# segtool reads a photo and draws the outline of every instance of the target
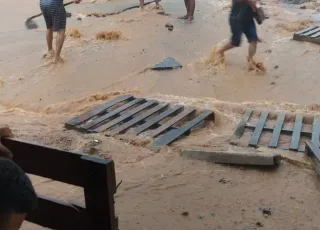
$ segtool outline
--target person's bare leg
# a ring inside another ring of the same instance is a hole
[[[60,57],[62,56],[60,56],[64,41],[65,37],[65,29],[62,29],[57,32],[56,43],[56,50],[55,57],[53,62],[56,63],[63,62],[62,58]]]
[[[140,2],[140,8],[142,12],[144,9],[144,0],[139,0]]]
[[[184,0],[185,5],[187,12],[188,13],[184,16],[179,17],[179,19],[188,19],[190,10],[189,0]]]
[[[253,61],[253,58],[256,53],[257,47],[257,41],[253,41],[249,43],[248,54],[248,61],[251,62]]]
[[[189,9],[188,18],[188,22],[192,22],[194,16],[195,6],[195,0],[189,0]]]
[[[54,57],[53,42],[53,28],[49,28],[48,30],[47,28],[46,34],[46,38],[48,51],[42,56],[45,58],[52,58]]]
[[[218,48],[217,53],[221,56],[223,56],[225,52],[235,47],[229,42],[230,43],[227,43],[219,49]]]

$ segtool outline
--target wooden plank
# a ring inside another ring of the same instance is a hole
[[[159,102],[152,100],[151,100],[131,110],[127,113],[102,125],[94,129],[88,131],[95,132],[101,132],[113,127],[114,126],[140,112],[145,109],[154,105]]]
[[[268,117],[269,112],[265,111],[263,111],[256,125],[256,127],[252,135],[252,137],[249,143],[249,146],[253,147],[257,147],[259,140],[263,130],[265,124]]]
[[[312,130],[312,140],[311,138],[312,144],[313,142],[315,146],[320,146],[320,115],[316,115],[314,118],[314,120]]]
[[[320,32],[317,33],[312,35],[311,38],[316,38],[320,37]]]
[[[156,137],[157,136],[169,128],[173,125],[177,123],[182,120],[182,119],[195,112],[196,111],[195,108],[185,108],[183,111],[168,121],[166,122],[156,129],[150,132],[150,136],[152,137]]]
[[[320,28],[316,28],[316,29],[309,31],[305,33],[301,34],[301,36],[309,36],[314,34],[320,31]]]
[[[312,137],[312,132],[307,129],[308,128],[303,128],[301,132],[301,136],[304,136],[310,138]],[[283,128],[281,131],[282,134],[292,135],[293,131],[293,129],[289,128]],[[274,128],[274,127],[269,125],[267,126],[266,126],[262,129],[265,131],[273,132]],[[245,127],[251,130],[254,130],[255,129],[255,125],[249,125],[249,124]]]
[[[310,158],[312,164],[317,173],[320,175],[320,155],[319,146],[314,145],[312,142],[306,142],[306,146],[305,151],[306,155]]]
[[[157,112],[167,107],[169,105],[165,103],[163,104],[161,104],[149,110],[148,110],[144,113],[127,122],[112,130],[106,133],[108,134],[105,135],[111,135],[109,136],[116,135],[125,131],[129,128],[141,121],[152,115]]]
[[[14,156],[13,160],[26,172],[32,174],[37,175],[70,184],[80,186],[84,185],[83,176],[83,162],[81,158],[84,155],[56,149],[44,146],[34,144],[26,142],[16,139],[5,138],[1,138],[1,142],[9,149],[11,150]],[[58,166],[59,170],[56,170]]]
[[[300,35],[313,30],[318,28],[318,26],[314,26],[316,27],[309,27],[300,31],[294,34],[299,35]]]
[[[252,109],[246,109],[241,121],[238,124],[236,129],[234,133],[234,135],[236,138],[240,138],[241,137],[250,118],[253,111]]]
[[[299,114],[300,115],[296,115],[296,117],[293,132],[291,140],[291,143],[289,149],[291,150],[295,150],[297,151],[299,147],[300,138],[302,127],[303,120],[303,116]]]
[[[201,122],[213,114],[213,111],[207,110],[205,110],[198,116],[192,120],[188,122],[184,125],[179,128],[170,131],[164,135],[155,140],[152,145],[154,147],[168,145],[175,141],[178,138],[187,132]]]
[[[84,207],[79,207],[63,201],[40,195],[38,195],[38,207],[32,212],[27,215],[26,220],[28,221],[47,228],[54,229],[64,230],[77,229],[83,230],[90,229],[90,227],[86,217],[86,213]]]
[[[283,112],[279,112],[277,116],[277,121],[273,130],[273,132],[271,140],[269,144],[269,147],[272,148],[276,148],[278,144],[279,136],[280,138],[281,130],[282,130],[285,118],[285,113]]]
[[[121,96],[114,99],[96,107],[92,109],[86,113],[80,115],[72,119],[65,123],[65,127],[68,128],[73,128],[73,127],[82,123],[94,117],[95,116],[99,115],[104,112],[109,108],[121,102],[128,100],[133,99],[133,96],[131,95],[123,95],[125,96]]]
[[[1,138],[1,143],[11,150],[14,156],[13,160],[27,173],[37,175],[73,185],[80,186],[84,186],[84,177],[85,173],[84,168],[84,156],[86,160],[87,159],[86,155],[56,149],[27,142],[22,141],[18,139],[5,138]],[[107,165],[112,163],[112,160],[108,159],[103,159],[95,157],[90,156],[90,159],[101,159]]]
[[[113,161],[110,165],[105,165],[101,159],[92,160],[92,158],[88,157],[86,163],[86,182],[84,188],[86,210],[89,216],[89,220],[91,224],[89,229],[99,229],[118,230],[118,223],[117,219],[115,215],[114,199],[114,195],[116,192],[116,184],[114,164]]]
[[[135,105],[144,101],[146,100],[142,98],[138,98],[134,100],[112,111],[111,112],[104,115],[96,119],[95,119],[88,123],[82,126],[81,129],[86,131],[97,126],[107,120],[111,118],[112,118],[117,115],[121,112]]]
[[[167,117],[177,112],[183,108],[183,106],[179,105],[177,105],[172,108],[170,108],[157,116],[148,121],[142,125],[136,128],[132,133],[132,135],[137,135],[151,127],[157,123],[161,121]]]

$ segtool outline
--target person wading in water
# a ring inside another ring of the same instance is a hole
[[[57,64],[63,62],[63,60],[60,56],[64,41],[65,37],[66,21],[66,13],[65,8],[63,4],[63,0],[40,0],[40,8],[43,14],[45,21],[47,29],[46,36],[48,51],[44,56],[44,57],[49,59],[53,58],[53,63]],[[53,50],[53,32],[57,32],[56,43],[56,51]],[[83,0],[75,0],[74,2],[77,4]]]
[[[242,34],[245,34],[249,43],[248,55],[247,59],[248,63],[248,70],[252,70],[256,64],[253,59],[257,49],[257,43],[260,41],[258,37],[257,32],[256,26],[254,20],[257,10],[256,4],[256,0],[232,0],[232,6],[231,11],[229,17],[229,23],[231,30],[232,35],[230,41],[226,44],[216,51],[216,55],[220,62],[224,62],[224,53],[229,50],[235,47],[240,47]]]

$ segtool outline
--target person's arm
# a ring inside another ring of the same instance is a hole
[[[10,150],[8,149],[0,142],[0,157],[4,157],[12,159],[13,156]],[[2,136],[3,137],[13,137],[13,135],[11,129],[7,126],[0,126],[0,140]]]
[[[251,7],[253,11],[253,12],[257,12],[257,7],[256,6],[257,0],[245,0]]]

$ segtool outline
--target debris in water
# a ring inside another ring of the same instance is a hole
[[[168,23],[165,24],[166,29],[167,27],[169,31],[172,31],[174,27],[172,24]]]
[[[183,211],[181,215],[187,217],[185,216],[189,216],[189,212],[185,211],[184,212]]]
[[[222,178],[219,180],[219,183],[227,184],[225,183],[230,182],[228,181],[224,178]]]
[[[3,81],[0,77],[0,89],[3,85]]]
[[[277,65],[273,67],[275,68],[273,69],[278,69],[280,67]]]
[[[277,83],[274,81],[273,81],[269,84],[274,85]]]
[[[150,69],[154,70],[167,70],[171,69],[182,68],[182,65],[173,58],[172,57],[168,57],[161,62],[157,64]]]
[[[272,213],[271,214],[271,209],[269,208],[260,208],[260,209],[265,217],[267,217],[271,215]]]
[[[81,12],[81,14],[86,16],[89,17],[93,16],[96,17],[105,17],[108,15],[106,13],[98,12]]]
[[[66,35],[73,38],[78,38],[76,39],[83,37],[83,34],[81,30],[80,29],[71,27],[72,28],[67,28],[66,33]]]
[[[122,33],[121,31],[101,31],[97,33],[96,34],[96,39],[99,40],[118,40],[123,38]]]
[[[256,226],[259,227],[263,227],[263,224],[262,223],[258,221],[257,223],[256,221]]]

